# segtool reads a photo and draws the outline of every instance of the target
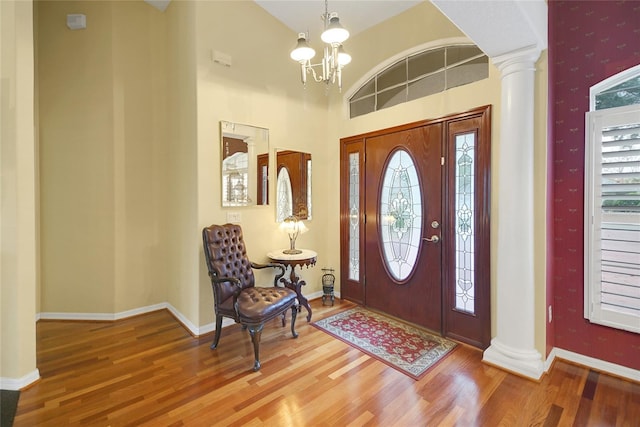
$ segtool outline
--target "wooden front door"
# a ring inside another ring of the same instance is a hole
[[[341,297],[389,314],[475,346],[485,349],[490,343],[490,122],[490,105],[439,119],[409,124],[341,139],[341,260],[340,287]]]
[[[366,305],[410,322],[440,332],[442,299],[441,280],[441,248],[442,194],[441,175],[442,125],[437,123],[418,128],[400,131],[367,139],[365,173],[366,179],[365,202],[365,249],[366,257],[365,274],[368,279],[365,300]]]

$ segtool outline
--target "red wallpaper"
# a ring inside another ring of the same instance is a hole
[[[549,278],[550,301],[554,306],[553,326],[548,329],[548,348],[552,346],[640,370],[640,335],[592,324],[583,318],[583,199],[585,113],[589,107],[589,87],[625,69],[640,64],[640,1],[565,1],[549,0],[549,157],[550,163],[549,186]]]

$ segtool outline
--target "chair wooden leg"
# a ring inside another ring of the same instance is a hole
[[[261,366],[259,359],[259,346],[262,332],[264,324],[258,325],[252,325],[248,327],[254,348],[254,356],[255,358],[253,370],[258,371]]]
[[[295,324],[297,315],[297,311],[298,311],[296,306],[295,303],[292,307],[292,312],[291,327],[291,331],[294,338],[298,338],[298,334],[295,330]]]
[[[212,349],[216,349],[221,335],[223,316],[220,315],[216,315],[216,325],[214,341],[210,347]]]

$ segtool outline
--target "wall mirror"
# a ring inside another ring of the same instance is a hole
[[[277,222],[281,222],[289,216],[294,215],[302,220],[310,220],[312,216],[312,204],[311,179],[312,169],[311,154],[307,153],[289,150],[276,149],[276,218]]]
[[[221,170],[222,192],[222,207],[233,207],[259,205],[268,205],[268,191],[269,183],[268,176],[269,154],[269,129],[224,121],[220,121],[221,132],[222,164]]]

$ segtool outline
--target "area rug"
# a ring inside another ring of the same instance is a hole
[[[361,307],[357,307],[314,322],[314,326],[417,380],[426,374],[427,370],[440,361],[455,348],[456,343]]]

